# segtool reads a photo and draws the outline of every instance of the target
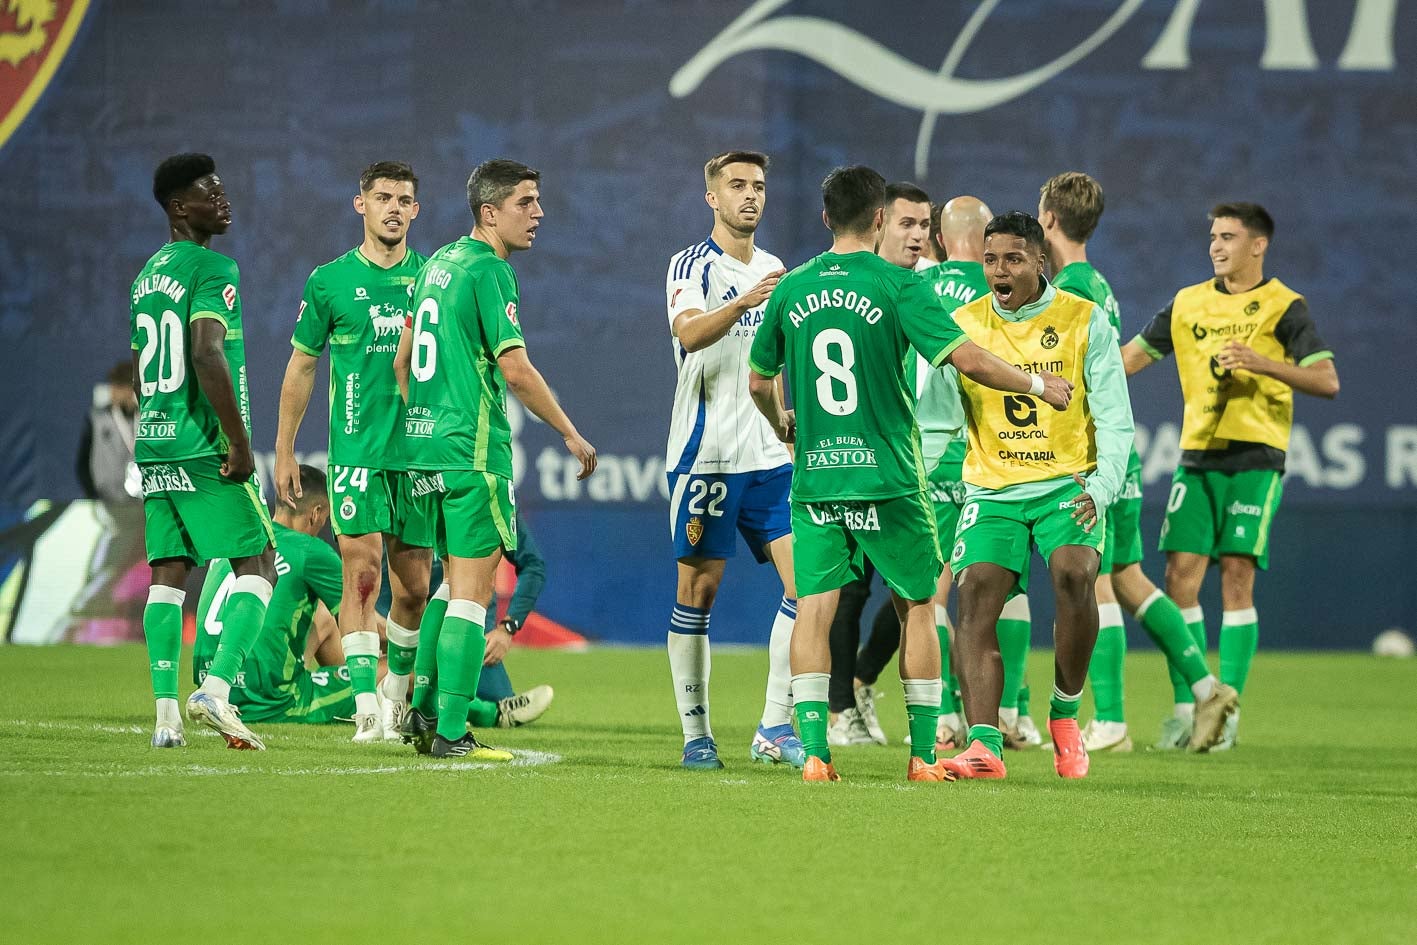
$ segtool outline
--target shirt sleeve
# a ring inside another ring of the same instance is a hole
[[[507,616],[522,624],[533,610],[546,581],[546,565],[538,547],[519,510],[516,514],[516,532],[518,544],[516,551],[508,554],[516,572],[517,580],[513,594],[508,606]]]
[[[776,377],[782,371],[785,344],[782,326],[782,304],[783,293],[779,290],[774,290],[765,308],[763,319],[757,330],[749,352],[748,364],[750,368],[758,374],[765,377]]]
[[[934,367],[942,365],[955,350],[969,340],[950,314],[940,303],[930,286],[912,272],[906,280],[897,301],[902,326],[911,345]]]
[[[707,311],[707,304],[704,289],[704,275],[708,260],[704,258],[693,259],[693,250],[687,250],[672,257],[667,274],[666,291],[668,318],[671,328],[676,318],[684,312],[694,310]]]
[[[1159,360],[1173,353],[1174,347],[1171,334],[1172,304],[1168,304],[1163,310],[1159,312],[1133,340],[1155,360]]]
[[[1098,468],[1085,479],[1088,493],[1099,510],[1107,509],[1121,493],[1134,439],[1134,423],[1125,368],[1111,325],[1101,308],[1094,305],[1090,319],[1088,349],[1084,361],[1084,374],[1088,406],[1093,418]]]
[[[338,613],[342,595],[342,564],[339,556],[324,540],[315,539],[310,544],[304,565],[303,574],[306,584],[334,615]]]
[[[235,310],[239,296],[239,272],[235,262],[220,256],[217,261],[205,266],[197,278],[191,302],[189,321],[211,317],[226,326],[228,318]]]
[[[1319,336],[1312,320],[1305,300],[1301,298],[1295,300],[1281,317],[1275,327],[1275,337],[1283,346],[1288,357],[1299,366],[1306,366],[1327,359],[1333,359],[1334,355]]]
[[[329,308],[320,294],[316,272],[312,272],[306,283],[297,315],[297,322],[291,340],[292,347],[317,358],[323,352],[332,331],[332,318]]]
[[[485,342],[492,360],[511,348],[526,347],[519,321],[518,306],[519,293],[515,275],[510,266],[503,264],[480,275],[472,289]]]

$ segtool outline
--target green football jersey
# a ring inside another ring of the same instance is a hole
[[[151,257],[133,284],[130,311],[130,343],[138,354],[139,410],[134,458],[140,463],[169,462],[226,454],[229,444],[212,405],[202,391],[191,366],[191,326],[196,319],[211,318],[226,326],[224,348],[244,426],[250,435],[250,399],[246,373],[238,269],[234,260],[190,241],[169,242]]]
[[[508,349],[525,346],[517,314],[518,288],[515,272],[487,243],[466,236],[435,251],[414,284],[414,344],[405,425],[409,468],[422,471],[475,470],[512,478],[511,433],[506,411],[505,382],[495,360]]]
[[[1119,345],[1121,340],[1120,307],[1107,281],[1097,269],[1087,262],[1078,262],[1066,265],[1054,275],[1053,284],[1056,288],[1087,299],[1101,308],[1113,330]],[[1133,444],[1128,462],[1128,478],[1139,478],[1141,467],[1140,456]]]
[[[337,552],[321,539],[274,524],[277,551],[275,559],[277,578],[262,627],[245,661],[237,685],[244,690],[240,701],[277,707],[295,704],[296,680],[304,665],[304,654],[317,603],[323,601],[333,614],[338,612],[342,591],[342,564]],[[228,560],[213,560],[204,582],[197,611],[197,626],[193,666],[198,672],[208,666],[215,655],[223,627],[222,612],[236,579]]]
[[[291,343],[296,348],[317,358],[328,343],[331,353],[330,383],[329,460],[330,464],[381,469],[404,469],[403,402],[392,366],[409,308],[410,289],[427,258],[410,249],[399,264],[386,269],[374,264],[357,248],[314,270],[307,281]]]
[[[918,354],[913,360],[917,421],[919,425],[926,468],[933,478],[937,467],[947,465],[951,467],[945,474],[951,482],[958,480],[958,464],[962,463],[967,447],[967,439],[963,434],[966,422],[963,402],[959,392],[956,370],[948,364],[933,370]],[[947,261],[922,272],[921,277],[933,290],[944,310],[949,313],[990,291],[980,262]]]
[[[784,366],[795,409],[797,437],[792,488],[793,500],[805,502],[884,499],[919,492],[926,487],[912,391],[907,382],[905,362],[912,346],[933,366],[940,366],[957,347],[968,340],[941,305],[930,286],[917,275],[867,252],[822,254],[784,276],[770,298],[749,355],[749,366],[763,376],[776,376]]]

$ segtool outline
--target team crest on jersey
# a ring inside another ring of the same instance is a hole
[[[1054,326],[1048,326],[1044,328],[1041,338],[1041,344],[1043,348],[1048,349],[1054,348],[1060,343],[1060,338]]]
[[[339,511],[341,518],[345,520],[352,519],[356,512],[356,507],[352,497],[346,496],[342,502]]]
[[[222,297],[229,311],[233,311],[237,296],[237,292],[236,287],[232,284],[227,284],[222,292]]]
[[[1260,310],[1260,303],[1257,301],[1252,301],[1244,307],[1244,312],[1246,316],[1253,316]]]
[[[509,301],[506,306],[505,313],[511,324],[515,326],[519,325],[518,319],[517,304],[513,301]]]
[[[67,53],[88,9],[89,0],[0,0],[0,147],[4,144],[24,120],[45,90]]]
[[[700,517],[694,516],[689,519],[686,526],[686,535],[691,545],[696,546],[702,538],[703,534],[703,525]]]

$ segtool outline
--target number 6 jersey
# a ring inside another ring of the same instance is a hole
[[[912,392],[906,378],[905,363],[912,346],[936,368],[968,340],[920,276],[864,251],[847,254],[823,253],[783,277],[772,294],[750,353],[750,367],[761,375],[774,376],[785,366],[796,418],[797,435],[792,496],[794,502],[886,499],[925,491],[925,476]]]
[[[138,463],[169,462],[226,454],[228,446],[217,416],[193,374],[191,362],[191,323],[204,318],[218,320],[226,329],[224,349],[244,425],[250,434],[250,406],[245,363],[238,267],[232,259],[191,241],[169,242],[151,257],[133,284],[130,311],[130,342],[138,357],[139,403],[135,458]]]

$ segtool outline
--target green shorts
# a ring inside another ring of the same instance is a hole
[[[409,474],[402,471],[335,465],[328,466],[328,489],[331,511],[331,526],[336,535],[355,536],[376,533],[392,535],[411,545],[428,548],[433,547],[433,524],[428,499],[414,499]]]
[[[951,555],[951,567],[957,579],[970,564],[993,563],[1018,575],[1018,592],[1026,592],[1031,550],[1035,545],[1046,562],[1061,547],[1074,545],[1092,548],[1101,552],[1105,544],[1107,512],[1102,512],[1090,533],[1072,519],[1074,507],[1069,503],[1083,491],[1075,482],[1067,481],[1041,496],[1027,500],[1008,500],[995,496],[970,499],[962,509]]]
[[[1141,562],[1144,556],[1141,532],[1142,498],[1141,471],[1139,461],[1134,467],[1129,465],[1121,495],[1107,510],[1105,543],[1102,549],[1102,560],[1098,574],[1107,574]]]
[[[962,471],[959,464],[946,464],[942,462],[930,476],[927,482],[927,489],[934,508],[937,535],[945,541],[950,540],[955,533],[961,510],[966,500],[967,487],[961,480]]]
[[[284,687],[271,699],[233,685],[231,702],[241,708],[243,720],[247,722],[272,723],[287,722],[309,724],[327,724],[352,718],[355,713],[355,699],[347,666],[323,666],[313,672],[300,668],[290,689]],[[244,672],[238,675],[238,683],[244,682]]]
[[[865,574],[863,559],[868,557],[889,588],[907,600],[917,601],[932,598],[943,566],[930,500],[922,493],[881,500],[828,503],[791,502],[792,541],[796,589],[799,597],[838,589]]]
[[[491,473],[469,470],[454,470],[444,472],[410,471],[411,496],[414,501],[427,501],[434,517],[434,546],[439,557],[480,558],[489,556],[500,547],[513,552],[517,546],[515,526],[515,499],[511,480]]]
[[[270,516],[258,490],[254,475],[247,482],[235,482],[220,475],[221,459],[214,456],[167,463],[142,464],[146,551],[149,564],[163,559],[188,559],[199,565],[218,558],[245,558],[259,555],[275,542]]]
[[[1183,468],[1174,475],[1161,534],[1160,549],[1167,552],[1188,552],[1216,558],[1222,555],[1243,555],[1253,557],[1260,569],[1267,569],[1269,557],[1269,532],[1282,495],[1282,475],[1274,470],[1252,470],[1233,473]]]

